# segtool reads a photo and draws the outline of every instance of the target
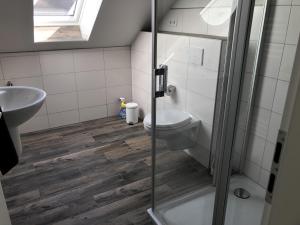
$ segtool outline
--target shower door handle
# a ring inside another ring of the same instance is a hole
[[[161,97],[163,97],[167,90],[167,84],[168,70],[168,66],[163,64],[159,66],[159,68],[154,70],[155,76],[156,88],[155,92],[155,96],[156,98]]]

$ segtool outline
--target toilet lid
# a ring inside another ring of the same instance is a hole
[[[187,125],[191,120],[192,119],[190,114],[186,112],[177,110],[158,110],[156,114],[156,125],[157,129],[173,129],[181,127]],[[151,128],[151,113],[148,113],[144,119],[144,126]]]

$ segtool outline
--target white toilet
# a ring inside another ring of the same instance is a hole
[[[182,150],[195,146],[199,132],[200,125],[200,121],[193,118],[192,115],[186,112],[177,110],[158,110],[156,114],[156,137],[159,139],[165,140],[168,146],[172,150]],[[151,136],[151,112],[145,116],[143,123],[145,129]]]

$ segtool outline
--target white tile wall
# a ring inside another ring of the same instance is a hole
[[[258,88],[259,90],[256,94],[256,109],[254,113],[254,119],[252,125],[252,137],[250,140],[248,148],[249,151],[245,170],[245,174],[265,188],[266,188],[268,180],[276,142],[279,129],[280,129],[282,117],[286,101],[288,89],[290,85],[292,71],[300,30],[299,24],[300,16],[300,11],[299,0],[273,0],[272,7],[267,29],[267,35],[260,74],[259,84]]]
[[[93,71],[81,72],[77,72],[75,78],[76,76],[76,82],[77,90],[80,91],[96,89],[102,89],[106,87],[106,79],[104,70],[100,71]]]
[[[1,63],[4,76],[5,80],[6,79],[29,77],[39,76],[41,73],[41,69],[38,55],[34,54],[30,54],[32,55],[24,56],[8,57],[4,57],[1,59]]]
[[[266,34],[266,38],[269,43],[284,43],[288,26],[287,26],[289,21],[290,7],[288,6],[271,6],[270,13],[270,18],[267,23]]]
[[[74,53],[74,60],[75,70],[76,72],[89,71],[96,71],[103,70],[104,68],[104,64],[103,51],[100,49],[92,49],[90,50],[75,50]]]
[[[300,15],[300,6],[292,6],[291,9],[290,19],[289,22],[286,39],[286,44],[295,44],[295,46],[298,42],[299,35],[300,29],[299,25]]]
[[[279,77],[278,77],[280,80],[289,81],[291,77],[293,65],[294,60],[296,51],[296,46],[294,45],[285,45],[284,48],[281,64],[279,73]]]
[[[271,110],[272,108],[274,97],[274,96],[276,89],[277,80],[275,79],[263,76],[259,77],[257,90],[256,97],[256,105],[263,108]]]
[[[173,109],[177,109],[187,111],[197,118],[201,120],[201,134],[200,141],[204,155],[209,152],[212,130],[215,100],[215,96],[221,52],[222,41],[217,39],[199,38],[177,35],[159,34],[158,39],[160,62],[165,62],[168,66],[168,83],[176,86],[176,93],[174,96],[161,98],[157,100],[157,109],[164,109],[168,108]],[[149,48],[151,44],[151,33],[141,32],[132,46],[131,52],[132,74],[132,90],[133,100],[139,104],[141,117],[150,112],[151,108],[151,62]]]
[[[48,113],[54,113],[66,111],[71,110],[78,108],[77,100],[77,96],[75,92],[71,93],[67,93],[52,95],[48,95],[46,101]]]
[[[42,52],[40,56],[40,61],[43,75],[58,74],[63,74],[71,72],[74,72],[74,63],[72,51],[64,51],[58,52],[60,51],[56,51],[52,52]]]
[[[167,14],[165,15],[160,24],[160,31],[200,34],[221,36],[226,37],[228,36],[229,20],[232,13],[233,0],[220,1],[196,0],[177,0]],[[262,4],[256,4],[254,12],[254,20],[252,29],[251,40],[257,40],[259,36],[260,25],[261,21],[261,17],[263,10]],[[285,17],[281,18],[278,12],[279,17],[276,21],[282,23],[282,19],[288,19],[284,18]],[[281,28],[280,26],[276,26],[277,30]],[[276,33],[276,28],[271,30]]]
[[[30,120],[20,127],[22,132],[30,132],[69,124],[73,123],[116,115],[119,109],[118,97],[124,96],[131,102],[131,70],[130,47],[117,47],[119,48],[95,49],[88,49],[61,51],[49,51],[33,53],[20,53],[0,55],[0,85],[4,85],[8,80],[12,81],[14,85],[19,85],[32,86],[44,89],[48,93],[46,102],[40,111]]]
[[[78,104],[79,108],[91,107],[93,106],[102,105],[106,105],[106,100],[107,98],[106,93],[106,89],[94,89],[96,90],[92,90],[82,91],[78,92]]]
[[[59,113],[49,114],[49,124],[51,128],[55,127],[62,126],[70,124],[77,123],[79,122],[79,114],[78,110],[73,110],[71,111],[61,112]]]
[[[75,92],[76,88],[75,80],[75,76],[74,73],[69,73],[67,74],[63,74],[47,76],[44,76],[44,84],[45,90],[47,93],[48,94],[56,94],[70,92]]]
[[[262,75],[274,78],[278,78],[282,56],[284,45],[282,44],[276,44],[270,43],[272,44],[266,44],[264,49],[263,51],[263,55],[261,68],[260,72]]]

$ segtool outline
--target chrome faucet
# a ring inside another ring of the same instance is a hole
[[[13,86],[13,83],[11,81],[7,81],[6,86]]]

